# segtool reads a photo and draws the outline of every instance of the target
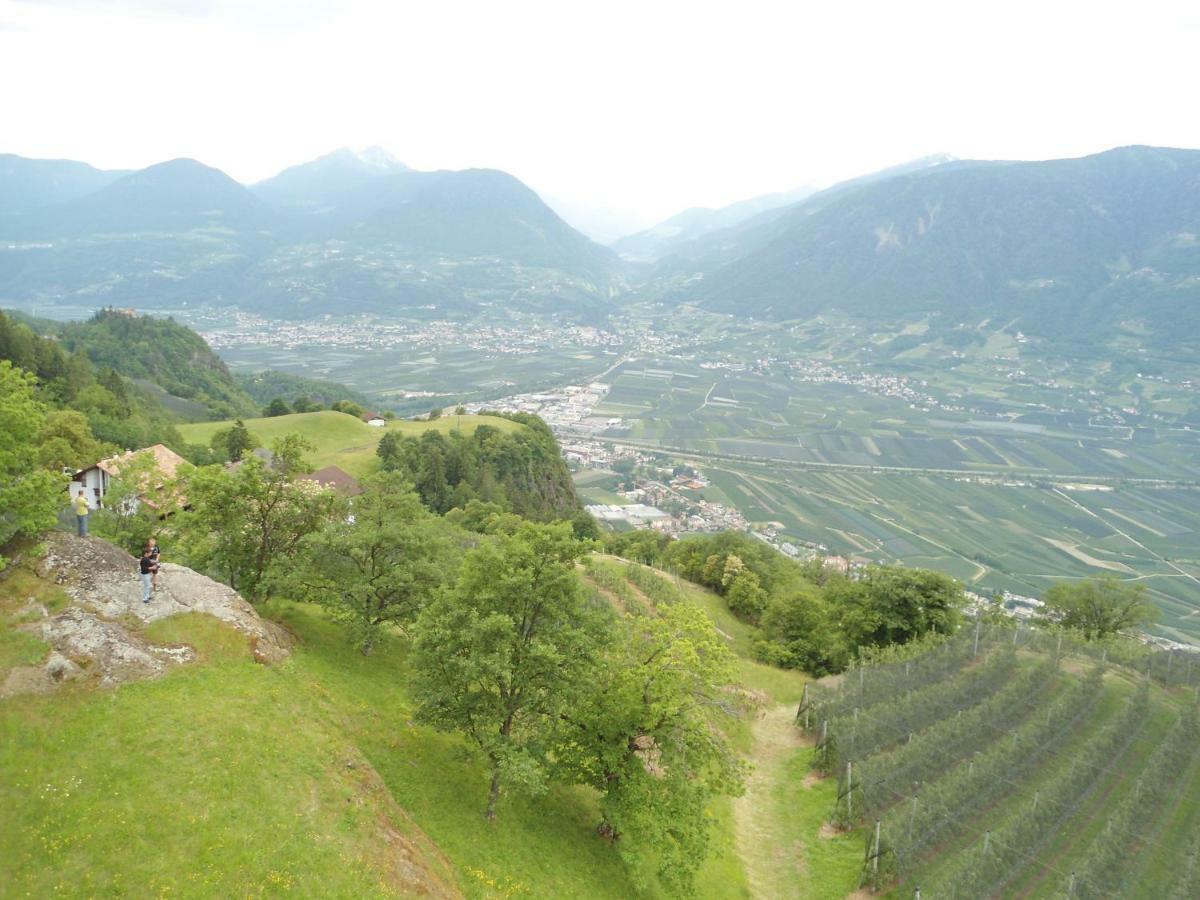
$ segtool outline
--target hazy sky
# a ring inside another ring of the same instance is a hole
[[[677,2],[526,2],[246,0],[0,0],[0,152],[81,159],[102,167],[137,167],[177,156],[193,156],[248,183],[342,145],[382,145],[414,168],[497,167],[511,172],[546,194],[615,208],[656,220],[691,205],[715,205],[807,183],[824,184],[937,151],[975,158],[1041,158],[1083,154],[1129,143],[1200,147],[1200,2],[1024,0],[945,2]]]

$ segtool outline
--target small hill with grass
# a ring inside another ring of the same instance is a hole
[[[392,433],[418,437],[430,430],[445,434],[457,431],[470,435],[483,423],[509,433],[525,427],[503,417],[468,415],[459,416],[451,415],[431,421],[392,420],[383,427],[370,426],[354,416],[334,411],[324,411],[243,420],[253,437],[263,446],[268,447],[276,440],[288,434],[299,434],[316,447],[310,458],[315,468],[336,465],[353,475],[361,477],[376,471],[380,465],[375,451],[383,434]],[[187,443],[208,445],[216,433],[233,425],[233,420],[180,425],[179,431]]]

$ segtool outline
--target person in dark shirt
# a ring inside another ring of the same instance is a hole
[[[143,550],[139,563],[140,573],[140,578],[142,583],[143,603],[149,603],[151,598],[151,594],[153,587],[153,575],[156,567],[153,559],[151,547],[148,544]]]
[[[160,554],[160,549],[155,537],[149,537],[147,545],[151,552],[151,556],[153,564],[152,573],[152,590],[157,593],[157,582],[159,570]]]

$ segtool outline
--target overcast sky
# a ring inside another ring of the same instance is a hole
[[[937,151],[970,158],[1041,158],[1080,155],[1130,143],[1200,147],[1200,2],[1017,0],[1001,2],[734,2],[431,0],[427,3],[294,0],[0,0],[0,152],[80,159],[101,167],[134,167],[189,155],[249,183],[342,145],[382,145],[414,168],[496,167],[511,172],[545,194],[623,210],[648,222],[693,205],[716,205],[809,183],[822,185]]]

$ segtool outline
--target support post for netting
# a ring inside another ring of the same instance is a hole
[[[881,819],[877,819],[875,828],[874,853],[872,863],[872,870],[873,874],[877,879],[881,844]]]
[[[918,802],[918,798],[915,793],[912,800],[908,830],[908,840],[911,844]]]
[[[848,760],[846,766],[846,780],[847,820],[852,822],[852,791],[853,787],[852,776],[852,761]]]
[[[986,854],[988,851],[990,844],[990,829],[985,832],[985,838],[984,842],[983,851]]]
[[[916,886],[914,894],[914,900],[921,900],[921,890],[919,886]]]
[[[1063,635],[1060,631],[1057,637],[1056,652],[1055,650],[1056,661],[1061,655],[1061,651]]]
[[[1039,801],[1040,795],[1040,791],[1035,791],[1032,807],[1032,812],[1036,813]]]
[[[1020,628],[1020,622],[1014,627],[1013,634],[1013,638],[1012,643],[1014,647],[1017,645]]]
[[[1076,880],[1076,876],[1075,872],[1071,872],[1068,890],[1068,898],[1072,898],[1074,895],[1075,884]]]
[[[973,655],[976,656],[978,655],[981,626],[981,620],[977,611],[976,613],[976,624],[974,638],[974,644]]]

